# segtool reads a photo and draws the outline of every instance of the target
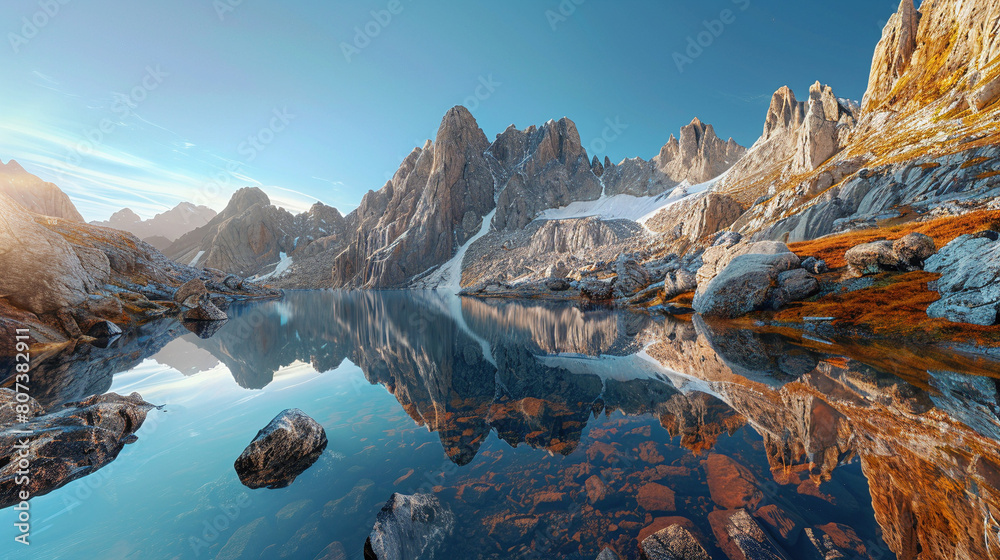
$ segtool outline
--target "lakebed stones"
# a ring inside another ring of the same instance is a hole
[[[287,487],[300,475],[313,465],[326,448],[328,441],[324,428],[318,423],[299,409],[291,409],[282,412],[263,429],[257,435],[236,461],[234,466],[243,484],[251,489],[267,488],[274,489]]]
[[[943,275],[931,288],[941,293],[941,299],[930,306],[927,312],[931,318],[942,318],[954,322],[988,326],[997,324],[1000,319],[1000,232],[987,231],[977,234],[960,236],[935,255],[927,260],[925,270]]]
[[[136,393],[126,397],[112,393],[91,397],[80,402],[68,404],[49,414],[43,414],[37,402],[29,401],[28,421],[11,426],[21,418],[8,419],[6,401],[11,396],[7,393],[0,394],[0,461],[0,509],[19,503],[19,491],[28,491],[32,497],[41,496],[94,472],[112,462],[127,444],[136,441],[134,433],[141,427],[153,405],[145,401]],[[32,475],[26,485],[15,484],[19,461],[26,460],[31,466]]]
[[[444,508],[436,496],[426,494],[406,495],[395,493],[390,498],[377,516],[376,522],[364,548],[364,560],[406,560],[416,558],[431,558],[446,538],[453,532],[455,525],[455,518],[452,512]]]

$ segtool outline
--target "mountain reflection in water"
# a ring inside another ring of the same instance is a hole
[[[789,555],[806,558],[812,541],[825,539],[847,554],[868,558],[1000,558],[1000,426],[997,375],[1000,365],[980,358],[925,348],[832,342],[709,323],[698,317],[678,321],[617,310],[526,302],[488,302],[424,293],[291,293],[280,301],[231,308],[231,321],[208,338],[199,338],[171,320],[151,325],[108,349],[89,349],[85,355],[51,357],[36,368],[37,397],[46,408],[117,388],[116,374],[126,373],[128,388],[146,396],[141,368],[175,372],[169,383],[198,392],[199,378],[222,367],[239,386],[214,438],[241,449],[264,423],[237,425],[248,398],[276,399],[303,385],[297,401],[280,400],[283,407],[314,408],[332,438],[328,455],[287,490],[252,494],[254,510],[196,554],[189,544],[199,525],[168,535],[172,522],[150,527],[130,551],[159,549],[164,557],[257,558],[268,546],[272,557],[313,558],[336,543],[357,558],[380,506],[394,492],[433,491],[460,521],[441,551],[446,558],[594,558],[607,545],[627,558],[638,558],[638,538],[677,521],[717,543],[719,510],[745,506]],[[233,494],[231,457],[221,456],[197,472],[203,486],[184,499],[159,504],[166,519],[184,518]],[[144,478],[143,445],[161,445],[183,454],[183,437],[158,429],[124,451],[104,484],[113,488],[119,475],[151,486],[172,482]],[[410,419],[401,421],[370,392],[357,385],[338,400],[323,393],[323,379],[356,366],[362,376],[351,381],[385,388]],[[276,389],[283,372],[304,366],[320,376]],[[54,520],[51,539],[74,539]],[[430,431],[421,437],[414,423]]]

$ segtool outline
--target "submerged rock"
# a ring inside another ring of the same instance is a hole
[[[930,317],[947,319],[952,322],[989,326],[997,324],[1000,319],[1000,234],[991,230],[977,234],[960,236],[927,261],[925,270],[943,275],[931,288],[941,293],[941,299],[930,306],[927,312]]]
[[[443,507],[437,497],[425,494],[409,495],[394,493],[379,513],[376,522],[368,539],[365,544],[364,553],[365,560],[406,560],[420,558],[431,558],[436,550],[454,529],[455,521],[454,514]]]
[[[19,418],[10,419],[8,402],[12,395],[3,391],[0,395],[0,414],[3,418],[0,433],[0,486],[0,509],[20,503],[19,492],[28,491],[33,498],[44,495],[82,477],[93,473],[112,462],[126,445],[135,441],[134,433],[143,425],[147,413],[155,406],[143,400],[137,392],[125,397],[112,393],[91,397],[78,403],[68,404],[54,413],[41,414],[41,407],[32,399],[27,403],[29,407],[28,421],[17,425],[17,431],[10,425]],[[28,485],[16,485],[19,463],[22,459],[30,464],[31,474]]]
[[[603,548],[596,560],[622,560],[620,555],[611,548]]]
[[[717,511],[710,513],[708,517],[719,546],[729,558],[735,559],[758,560],[790,560],[784,552],[744,509],[735,510]]]
[[[255,438],[236,461],[234,466],[243,484],[252,489],[266,488],[274,489],[287,487],[300,475],[315,463],[327,446],[328,441],[324,428],[299,409],[290,409],[281,413],[259,432]]]
[[[652,535],[643,540],[640,546],[642,553],[647,560],[712,560],[706,550],[692,533],[679,524],[675,524]]]

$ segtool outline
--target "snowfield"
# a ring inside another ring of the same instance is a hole
[[[593,217],[598,217],[604,220],[624,219],[634,221],[643,225],[660,211],[676,203],[687,200],[711,190],[717,182],[724,178],[725,174],[704,183],[692,186],[682,183],[672,191],[649,197],[639,197],[628,195],[603,196],[594,201],[577,201],[563,207],[543,211],[534,219],[539,220],[560,220]]]

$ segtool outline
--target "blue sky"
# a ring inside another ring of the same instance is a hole
[[[87,219],[102,219],[126,205],[147,218],[186,199],[221,209],[233,191],[247,185],[262,186],[277,203],[298,211],[319,200],[349,212],[367,191],[380,188],[414,147],[433,137],[443,114],[453,105],[467,104],[490,139],[511,124],[522,128],[566,115],[576,122],[588,152],[617,161],[627,157],[653,157],[671,134],[696,116],[748,147],[758,138],[772,92],[789,84],[801,99],[816,79],[831,85],[838,96],[861,99],[875,45],[898,1],[858,0],[835,2],[759,0],[508,0],[501,2],[442,0],[146,0],[5,0],[0,7],[6,50],[0,58],[0,160],[13,159],[68,192]],[[617,122],[618,136],[604,143],[605,129]],[[687,50],[700,35],[705,48]],[[687,57],[680,71],[674,52]]]

